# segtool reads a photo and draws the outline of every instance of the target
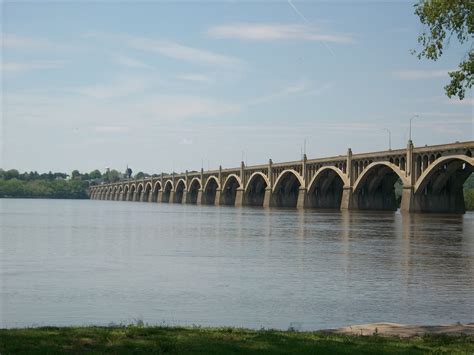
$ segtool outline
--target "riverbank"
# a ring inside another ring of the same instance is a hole
[[[113,327],[57,327],[10,329],[0,329],[0,354],[64,353],[80,353],[84,352],[124,354],[129,353],[188,354],[280,354],[288,353],[307,354],[313,353],[324,354],[356,354],[418,354],[430,352],[456,354],[474,353],[474,335],[470,332],[474,325],[469,325],[463,330],[461,325],[445,326],[444,332],[436,332],[433,327],[417,327],[418,331],[407,337],[383,336],[385,327],[378,328],[372,324],[374,332],[370,335],[354,335],[353,330],[360,326],[316,332],[303,332],[268,330],[254,330],[234,328],[216,328],[144,327],[135,326]],[[407,327],[414,327],[397,325],[399,331]],[[456,332],[450,332],[451,327],[458,327]]]

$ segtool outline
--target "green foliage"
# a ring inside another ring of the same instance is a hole
[[[0,329],[0,353],[5,354],[24,354],[87,353],[102,354],[106,353],[119,354],[270,354],[418,354],[434,353],[465,354],[474,353],[474,340],[473,336],[457,335],[434,335],[404,339],[395,337],[373,336],[357,336],[326,334],[318,332],[294,332],[271,330],[253,330],[233,328],[203,328],[199,327],[187,328],[121,326],[117,327],[88,327],[5,329]]]
[[[107,171],[103,176],[104,182],[109,183],[111,183],[119,181],[121,177],[121,173],[114,169]]]
[[[472,189],[465,189],[464,192],[465,208],[470,211],[474,211],[474,188],[470,188]]]
[[[89,178],[92,179],[99,179],[103,176],[102,175],[100,171],[96,169],[89,173]]]
[[[417,53],[419,59],[424,57],[431,60],[436,61],[442,56],[444,48],[448,45],[453,34],[461,44],[467,44],[468,48],[466,57],[460,62],[458,70],[450,72],[451,82],[445,86],[445,91],[448,97],[457,96],[462,100],[465,96],[465,90],[472,88],[474,77],[474,52],[472,49],[472,41],[474,38],[474,1],[470,0],[422,0],[415,5],[415,14],[419,17],[420,21],[426,28],[418,38],[418,42],[422,47],[421,51]]]
[[[51,181],[45,180],[41,180],[25,181],[17,179],[12,179],[8,180],[0,179],[0,198],[10,197],[21,198],[51,198],[56,199],[60,198],[69,199],[84,199],[88,198],[87,192],[88,184],[87,182],[79,180],[55,180]]]

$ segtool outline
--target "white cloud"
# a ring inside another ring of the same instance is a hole
[[[170,40],[152,39],[148,38],[128,35],[118,35],[99,33],[90,33],[86,34],[86,38],[93,38],[104,42],[107,41],[118,41],[122,44],[134,49],[142,51],[156,53],[171,58],[190,62],[216,66],[231,67],[239,68],[243,66],[243,62],[239,59],[210,51],[180,44]]]
[[[40,48],[48,44],[44,40],[34,39],[35,38],[24,37],[12,34],[3,34],[1,37],[2,44],[4,48],[31,49]]]
[[[209,83],[213,81],[212,78],[206,75],[197,73],[190,73],[186,74],[182,74],[177,76],[179,79],[188,81],[199,82],[204,82]]]
[[[63,66],[63,62],[53,61],[33,61],[29,62],[2,62],[0,67],[2,72],[10,73],[30,71],[35,70],[52,69],[59,68]]]
[[[290,39],[298,40],[313,41],[339,43],[354,43],[354,37],[350,34],[326,32],[313,26],[297,24],[274,24],[252,23],[236,23],[211,27],[207,32],[208,35],[215,38],[227,38],[247,40],[260,41],[291,40]]]
[[[204,118],[215,117],[221,115],[226,115],[233,114],[240,111],[240,105],[221,101],[213,98],[198,96],[168,95],[161,95],[159,96],[155,96],[148,100],[146,105],[147,109],[147,114],[151,114],[155,119],[162,120],[178,120],[194,118]]]
[[[125,77],[119,78],[112,84],[99,84],[74,88],[69,89],[70,91],[96,99],[102,99],[123,98],[144,91],[148,86],[148,80],[138,77]]]
[[[134,58],[128,57],[130,56],[120,55],[114,55],[113,57],[113,61],[118,64],[126,67],[140,69],[154,69],[154,67]]]
[[[391,73],[395,78],[405,80],[415,80],[428,79],[448,77],[448,73],[449,69],[442,70],[405,70],[395,71]]]

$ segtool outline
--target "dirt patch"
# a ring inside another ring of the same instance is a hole
[[[410,325],[394,323],[372,323],[370,324],[356,325],[340,328],[322,330],[326,333],[361,335],[372,335],[376,334],[386,336],[411,337],[419,335],[432,334],[459,334],[474,335],[474,323],[464,324],[442,325],[433,326],[425,325]]]

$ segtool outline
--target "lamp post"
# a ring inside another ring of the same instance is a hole
[[[412,131],[411,126],[412,128],[412,121],[414,118],[418,118],[420,116],[418,115],[414,115],[410,118],[409,125],[409,141],[413,140],[412,139],[411,133]]]
[[[391,131],[389,129],[385,128],[383,130],[387,132],[388,132],[389,142],[389,150],[391,150]]]

